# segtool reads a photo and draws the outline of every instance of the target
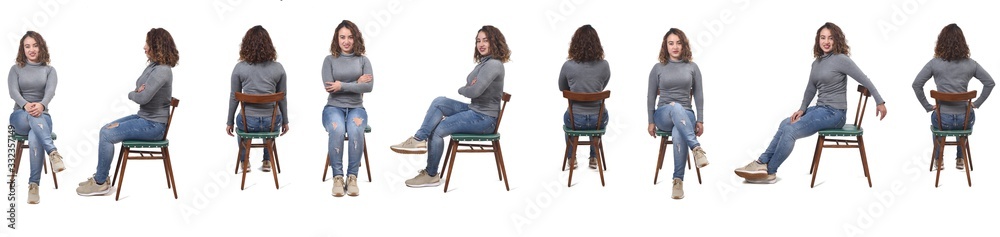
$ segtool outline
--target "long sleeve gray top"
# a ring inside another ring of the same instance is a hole
[[[41,103],[44,107],[43,113],[48,113],[49,103],[54,96],[58,79],[57,74],[54,68],[48,65],[42,65],[39,63],[32,63],[28,62],[24,67],[20,67],[16,64],[11,67],[8,77],[8,88],[10,96],[15,102],[14,110],[22,110],[27,103]]]
[[[578,62],[571,60],[566,61],[561,68],[558,81],[560,91],[569,91],[581,93],[589,93],[600,92],[604,90],[608,83],[610,78],[610,68],[608,62],[604,59],[600,60],[585,62]],[[589,115],[598,114],[600,105],[599,101],[593,102],[575,102],[572,109],[574,114]]]
[[[137,89],[144,85],[146,86],[142,92],[131,91],[128,95],[129,99],[140,105],[140,108],[137,114],[142,118],[156,122],[167,123],[169,114],[172,95],[172,71],[170,66],[151,63],[146,68],[141,75],[136,81],[136,87]]]
[[[995,83],[991,76],[973,59],[967,59],[950,61],[946,61],[940,58],[933,58],[926,64],[918,74],[913,82],[912,86],[918,100],[927,112],[931,111],[934,107],[927,100],[923,87],[932,76],[936,85],[937,91],[949,93],[963,93],[968,91],[968,86],[972,77],[978,78],[983,86],[983,90],[979,96],[973,103],[974,108],[980,107],[990,94],[995,85]],[[967,104],[963,102],[949,102],[941,101],[941,113],[954,114],[965,114]]]
[[[847,55],[839,54],[826,54],[817,59],[813,62],[808,83],[805,91],[803,100],[800,106],[800,111],[805,111],[814,97],[818,97],[817,102],[818,106],[826,105],[838,109],[847,109],[846,90],[847,81],[845,76],[849,76],[867,88],[875,100],[877,104],[882,104],[884,101],[870,80]]]
[[[498,60],[494,60],[490,57],[486,57],[481,59],[480,63],[476,65],[472,72],[467,77],[467,85],[459,88],[458,93],[466,97],[471,98],[470,109],[489,116],[497,117],[499,113],[501,100],[503,91],[504,75],[504,64]]]
[[[672,61],[672,60],[666,64],[656,63],[653,67],[649,76],[647,99],[647,115],[649,123],[653,123],[653,116],[655,109],[672,102],[679,103],[686,109],[692,110],[691,96],[693,91],[694,102],[697,108],[696,114],[697,122],[703,122],[703,97],[702,76],[699,67],[693,62]],[[657,96],[660,96],[657,103]]]
[[[227,125],[233,125],[237,108],[238,102],[235,97],[235,92],[240,92],[246,94],[258,95],[271,94],[281,92],[286,92],[286,74],[281,64],[273,61],[250,64],[241,60],[234,68],[231,79],[231,87]],[[247,103],[245,107],[246,116],[253,117],[271,117],[273,113],[274,103],[254,104]],[[279,103],[278,114],[283,115],[282,124],[288,124],[289,120],[287,114],[287,92],[286,95]]]
[[[341,54],[338,58],[331,55],[326,56],[322,68],[322,80],[325,87],[327,82],[341,81],[341,89],[337,91],[329,93],[327,105],[343,108],[356,108],[363,107],[363,93],[369,93],[373,90],[374,78],[371,82],[363,83],[356,82],[363,74],[372,74],[372,69],[371,64],[368,58],[364,56],[357,56],[353,54]]]

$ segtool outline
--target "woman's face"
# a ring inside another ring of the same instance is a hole
[[[348,54],[353,53],[354,37],[350,29],[344,27],[337,31],[337,37],[339,45],[341,52]]]
[[[144,50],[145,55],[149,58],[151,58],[151,54],[150,47],[148,44],[144,44],[143,50]]]
[[[670,34],[667,38],[667,48],[670,59],[676,61],[680,60],[681,55],[683,47],[682,43],[678,35],[674,34]]]
[[[822,51],[826,54],[830,53],[832,50],[833,45],[834,41],[830,30],[826,28],[824,28],[820,31],[819,38],[819,42],[818,42]]]
[[[38,62],[39,52],[39,46],[34,38],[30,37],[26,37],[23,42],[25,43],[21,46],[24,48],[24,53],[29,62],[33,63],[37,63]]]
[[[490,47],[490,43],[485,32],[480,32],[477,34],[476,41],[476,48],[480,55],[485,56],[489,56],[491,52],[489,51]]]

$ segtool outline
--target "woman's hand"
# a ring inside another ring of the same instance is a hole
[[[135,90],[136,93],[140,93],[145,90],[145,88],[146,84],[142,84],[140,87]]]
[[[800,110],[798,110],[791,115],[790,119],[790,123],[794,124],[796,122],[804,115],[804,111]]]
[[[877,115],[880,119],[881,121],[886,115],[887,111],[885,106],[883,102],[882,104],[877,105],[876,112],[876,117]]]
[[[38,117],[42,114],[44,110],[44,106],[40,103],[34,102],[35,103],[30,103],[26,104],[25,109],[28,114],[33,117]]]
[[[648,131],[649,135],[655,138],[655,134],[656,130],[655,124],[651,123],[650,123],[648,127]]]
[[[325,82],[326,86],[325,88],[327,92],[331,92],[330,93],[339,91],[342,89],[340,81],[336,81],[332,82]]]
[[[372,75],[370,74],[365,74],[363,75],[357,79],[357,82],[360,83],[368,83],[372,81],[373,79]]]
[[[283,124],[282,126],[282,130],[280,134],[280,136],[286,135],[284,134],[287,133],[289,129],[289,125],[287,124]]]
[[[231,125],[227,125],[226,127],[226,131],[228,135],[232,137],[234,136],[233,133],[233,126]]]
[[[700,137],[703,133],[704,131],[704,127],[702,122],[697,122],[695,128],[695,132],[696,136]]]

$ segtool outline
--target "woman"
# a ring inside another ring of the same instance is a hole
[[[700,69],[692,60],[692,55],[688,39],[682,30],[672,28],[664,35],[659,56],[659,62],[653,66],[649,76],[647,96],[647,103],[648,133],[654,137],[657,130],[670,131],[674,137],[673,142],[676,149],[673,149],[674,163],[673,184],[671,198],[680,199],[684,198],[683,189],[684,166],[688,155],[688,148],[694,153],[696,165],[700,168],[709,165],[705,153],[696,137],[704,132],[703,121],[703,85]],[[692,94],[697,110],[697,117],[692,108]],[[654,111],[654,102],[657,107]]]
[[[768,147],[760,157],[747,165],[735,170],[736,174],[752,183],[763,183],[772,184],[776,182],[776,170],[790,154],[794,146],[795,140],[813,135],[822,129],[840,128],[845,125],[847,104],[846,97],[846,76],[849,76],[867,88],[874,97],[877,104],[876,113],[880,120],[884,118],[887,112],[884,101],[870,80],[849,57],[849,48],[842,30],[837,25],[827,22],[817,30],[813,48],[815,60],[812,64],[810,76],[800,108],[789,117],[783,120]],[[817,97],[817,106],[808,107],[814,96]]]
[[[169,32],[162,28],[154,28],[147,32],[145,42],[144,50],[149,63],[135,83],[136,89],[128,93],[128,98],[139,105],[139,111],[135,114],[118,119],[102,127],[100,133],[98,148],[98,162],[96,170],[93,176],[82,182],[76,190],[79,195],[88,196],[105,195],[111,192],[108,176],[115,149],[114,144],[127,140],[159,140],[163,139],[170,110],[172,94],[172,68],[178,63],[179,55],[172,38]]]
[[[979,108],[990,94],[995,85],[994,80],[976,61],[970,58],[970,52],[961,28],[955,24],[948,24],[939,34],[935,49],[934,58],[929,61],[917,75],[912,85],[918,101],[929,112],[933,111],[935,107],[928,102],[924,92],[923,87],[932,76],[938,91],[949,93],[963,93],[968,91],[969,82],[973,76],[978,79],[983,86],[983,90],[978,99],[974,101],[973,108]],[[971,109],[968,120],[968,127],[964,128],[966,116],[967,103],[959,102],[941,102],[940,128],[937,111],[931,113],[931,123],[936,129],[947,130],[956,130],[971,129],[975,122],[975,112]],[[943,169],[943,161],[939,154],[937,139],[933,139],[935,145],[933,156],[938,168]],[[959,149],[956,156],[956,169],[964,169],[963,152]]]
[[[342,164],[345,134],[349,137],[351,143],[348,152],[348,162],[346,186],[347,195],[354,196],[360,195],[357,183],[357,176],[363,149],[365,145],[364,132],[367,125],[367,113],[363,105],[363,93],[368,93],[372,91],[373,85],[372,68],[369,60],[365,55],[365,44],[359,29],[352,21],[344,20],[336,27],[330,50],[331,54],[326,56],[322,68],[322,79],[325,89],[329,94],[326,105],[323,110],[322,117],[323,125],[329,135],[328,140],[328,159],[333,170],[334,180],[332,195],[336,197],[342,197],[345,193],[344,169]]]
[[[468,104],[444,97],[438,97],[430,105],[421,126],[414,135],[401,143],[391,146],[392,150],[399,153],[408,153],[417,154],[428,153],[427,166],[415,177],[404,182],[409,187],[431,187],[440,185],[440,176],[437,169],[444,149],[444,137],[454,133],[461,133],[484,134],[494,133],[503,93],[504,71],[503,63],[508,62],[511,53],[503,35],[495,26],[487,25],[478,30],[474,52],[474,61],[478,64],[467,77],[467,84],[458,89],[458,93],[471,99],[471,103]]]
[[[8,77],[8,89],[11,97],[15,103],[14,110],[10,116],[9,121],[14,128],[14,133],[28,136],[30,169],[28,204],[39,204],[39,182],[44,163],[44,155],[48,153],[53,172],[60,172],[66,170],[61,157],[51,138],[52,128],[52,121],[49,113],[48,106],[55,94],[57,82],[57,73],[51,65],[46,42],[38,32],[28,31],[21,38],[15,65],[11,67]]]
[[[569,91],[581,93],[591,93],[603,91],[607,85],[610,77],[610,70],[608,62],[604,58],[604,52],[596,30],[590,25],[584,25],[577,29],[572,37],[567,60],[563,65],[560,72],[558,83],[561,91]],[[608,123],[609,117],[607,110],[600,111],[600,102],[580,102],[573,105],[573,121],[577,130],[597,129],[599,113],[602,119],[600,127],[605,128]],[[589,166],[592,170],[597,168],[596,147],[590,146]],[[575,161],[575,154],[574,147],[567,146],[567,159]],[[569,110],[564,113],[564,126],[575,127],[571,123]],[[576,168],[575,162],[574,163],[572,168]],[[570,137],[566,136],[568,142]]]
[[[242,114],[235,116],[238,103],[235,97],[235,92],[258,95],[286,92],[286,74],[281,64],[276,62],[277,54],[267,31],[262,26],[258,25],[248,30],[243,39],[241,45],[239,63],[235,66],[231,78],[231,88],[226,131],[229,136],[233,136],[233,123],[242,131],[253,132],[264,132],[271,131],[272,124],[280,124],[282,131],[280,135],[284,135],[288,130],[288,119],[282,116],[287,115],[285,97],[279,103],[279,112],[271,123],[274,105],[270,103],[260,104],[245,104],[246,125]],[[270,172],[271,168],[270,159],[270,148],[265,147],[261,169],[264,172]],[[238,139],[239,147],[239,155],[242,160],[248,150],[244,143]]]

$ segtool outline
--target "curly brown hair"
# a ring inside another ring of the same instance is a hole
[[[339,46],[339,33],[341,29],[346,28],[350,30],[353,37],[354,41],[351,51],[352,54],[360,56],[365,54],[365,47],[363,38],[362,33],[359,29],[356,24],[348,20],[343,20],[335,29],[334,36],[332,41],[330,50],[331,54],[335,57],[339,57],[343,53]]]
[[[248,30],[242,40],[240,52],[240,59],[238,60],[251,64],[274,61],[277,59],[277,54],[269,34],[266,29],[259,25],[257,25]]]
[[[842,54],[846,56],[850,56],[850,48],[847,43],[846,37],[840,27],[833,23],[827,22],[818,29],[817,28],[814,44],[814,58],[818,58],[824,55],[824,53],[819,43],[820,39],[820,34],[823,29],[827,29],[830,31],[833,42],[832,48],[830,54]]]
[[[39,48],[37,60],[41,65],[47,65],[50,61],[47,45],[45,41],[40,34],[34,31],[27,31],[22,37],[20,41],[19,47],[18,54],[15,60],[16,64],[20,67],[24,68],[29,61],[25,53],[24,44],[26,38],[31,38],[35,40]]]
[[[962,29],[956,24],[952,23],[943,28],[938,37],[935,49],[935,57],[940,58],[946,61],[950,61],[961,60],[970,58],[970,51],[965,39]]]
[[[510,59],[511,52],[505,40],[504,36],[499,29],[491,25],[485,25],[476,33],[482,32],[486,34],[486,38],[490,45],[489,51],[490,57],[504,63],[508,62]],[[478,50],[474,47],[474,63],[480,63],[485,56],[480,54]]]
[[[174,67],[178,62],[179,58],[179,54],[174,42],[169,32],[162,28],[154,28],[147,32],[146,39],[146,44],[149,48],[149,52],[147,55],[148,61],[158,64]]]
[[[596,31],[590,24],[584,25],[578,28],[572,37],[569,50],[568,51],[568,59],[578,62],[586,62],[600,60],[604,59],[604,51],[598,35]]]
[[[679,29],[675,28],[671,28],[663,37],[661,48],[659,55],[659,62],[662,64],[668,64],[670,57],[668,49],[668,37],[672,34],[677,35],[682,46],[680,58],[682,62],[689,62],[693,60],[691,51],[689,41],[684,32]]]

